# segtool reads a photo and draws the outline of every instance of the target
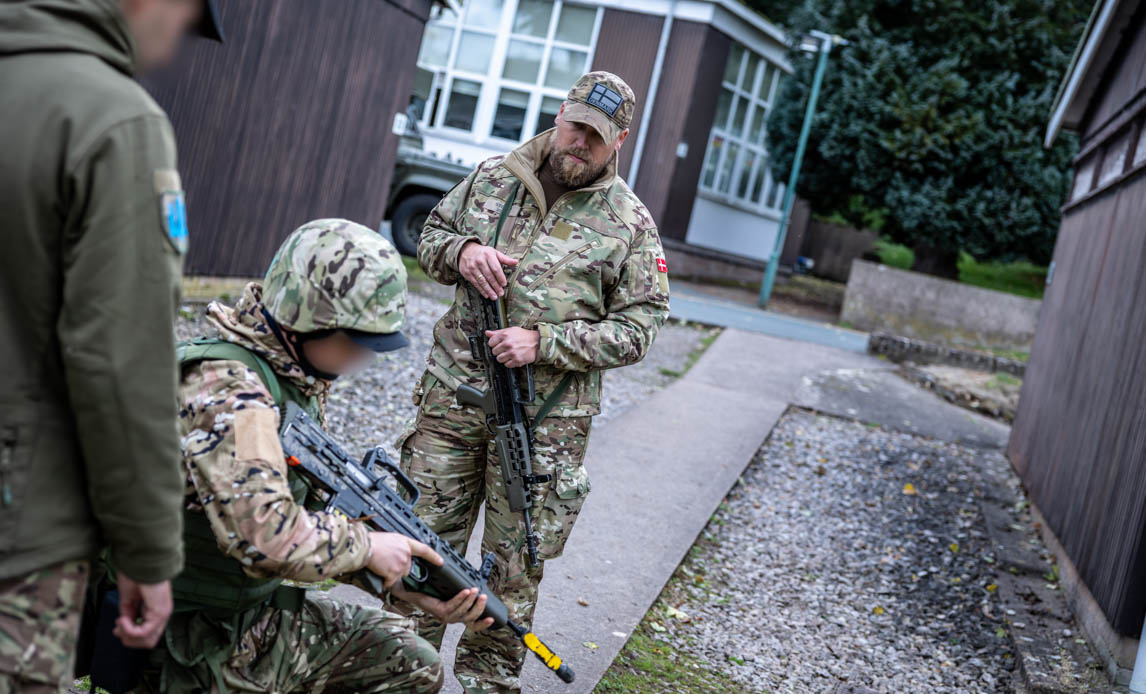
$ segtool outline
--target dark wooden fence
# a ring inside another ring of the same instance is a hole
[[[227,43],[191,41],[173,68],[147,77],[145,85],[168,112],[175,128],[179,149],[179,166],[187,193],[191,247],[184,267],[187,273],[236,276],[261,276],[280,241],[294,228],[313,218],[342,217],[376,228],[384,212],[398,139],[391,131],[394,114],[404,110],[410,95],[417,53],[430,5],[429,0],[263,0],[221,3]]]
[[[1045,298],[1008,451],[1030,494],[1114,628],[1129,637],[1139,634],[1146,608],[1146,298],[1146,143],[1143,122],[1146,118],[1146,73],[1141,69],[1146,51],[1146,29],[1140,10],[1089,107],[1071,200],[1066,206],[1056,248],[1054,270]]]

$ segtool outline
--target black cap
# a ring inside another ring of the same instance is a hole
[[[204,5],[199,24],[196,28],[196,31],[200,36],[217,41],[221,43],[224,39],[221,23],[215,0],[204,0]]]
[[[372,333],[346,329],[342,331],[356,343],[375,352],[385,352],[405,348],[409,343],[407,339],[401,332],[385,333]]]

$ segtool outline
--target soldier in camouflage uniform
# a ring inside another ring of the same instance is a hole
[[[510,328],[485,334],[499,361],[512,368],[532,363],[539,398],[526,411],[534,421],[534,475],[552,475],[551,483],[531,486],[533,524],[541,560],[559,557],[591,484],[582,463],[593,415],[600,411],[602,371],[642,360],[668,313],[669,293],[665,262],[657,230],[646,208],[616,172],[618,154],[636,106],[632,90],[616,75],[598,71],[583,76],[571,89],[552,128],[505,155],[489,159],[446,195],[430,215],[419,244],[419,265],[437,282],[458,287],[454,304],[437,324],[427,369],[413,395],[419,409],[414,426],[399,440],[403,468],[423,492],[415,511],[439,534],[463,552],[483,501],[487,504],[481,550],[497,556],[489,587],[508,604],[513,620],[530,627],[543,567],[530,568],[526,552],[526,530],[520,513],[510,512],[496,452],[481,412],[456,403],[455,390],[463,383],[485,388],[482,367],[470,352],[467,336],[477,333],[475,313],[467,304],[465,282],[471,282],[486,298],[504,300]],[[458,648],[455,673],[467,692],[518,692],[525,649],[510,633],[466,632]],[[441,643],[443,624],[425,614],[419,616],[419,633],[435,644]],[[565,384],[548,416],[536,422],[540,403]],[[506,206],[508,212],[494,248],[497,223]]]
[[[368,569],[382,576],[389,588],[409,572],[412,555],[440,564],[440,557],[424,545],[397,534],[373,532],[341,515],[310,509],[304,481],[288,470],[278,436],[280,409],[287,399],[299,403],[322,422],[330,381],[381,352],[407,345],[401,330],[406,294],[406,272],[394,247],[371,230],[344,220],[317,220],[297,229],[281,246],[262,285],[251,282],[234,308],[212,302],[207,312],[220,337],[181,343],[180,427],[185,477],[185,570],[172,582],[176,608],[161,648],[154,650],[145,679],[149,690],[167,692],[437,692],[443,675],[438,655],[401,616],[383,610],[336,601],[321,591],[282,586],[281,579],[314,583]],[[472,588],[448,604],[422,596],[405,596],[448,621],[472,621],[485,606]]]

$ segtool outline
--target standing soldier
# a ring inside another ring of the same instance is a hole
[[[422,491],[416,511],[432,529],[464,553],[482,501],[487,505],[481,551],[497,557],[489,587],[508,604],[513,620],[530,627],[543,566],[529,566],[524,519],[509,508],[498,460],[482,412],[456,403],[455,392],[462,383],[482,387],[485,381],[481,363],[471,354],[468,337],[477,331],[475,307],[467,306],[465,282],[473,284],[486,298],[503,300],[510,328],[485,333],[497,361],[511,368],[533,364],[538,399],[526,410],[534,425],[533,474],[551,482],[531,486],[532,516],[541,560],[559,556],[591,485],[582,464],[592,416],[600,411],[602,370],[641,361],[667,315],[669,294],[666,269],[657,229],[645,207],[617,173],[617,153],[627,135],[635,104],[633,92],[618,76],[605,72],[585,74],[570,90],[552,128],[505,155],[489,159],[446,195],[429,217],[419,245],[419,265],[439,283],[458,285],[455,302],[434,328],[435,343],[413,398],[419,409],[414,429],[400,440],[403,468]],[[519,692],[524,650],[511,633],[466,632],[457,650],[456,673],[466,692]],[[430,616],[421,616],[419,633],[435,644],[440,644],[444,625]]]
[[[410,630],[404,617],[383,610],[337,601],[323,592],[283,584],[283,579],[313,583],[370,569],[393,591],[448,622],[476,620],[486,603],[472,588],[447,603],[422,595],[406,595],[396,583],[409,572],[414,555],[439,564],[442,559],[426,545],[395,533],[373,532],[340,514],[317,510],[305,481],[288,468],[279,438],[280,409],[292,400],[322,423],[328,389],[338,375],[361,367],[377,353],[406,346],[401,330],[406,296],[406,271],[396,250],[375,232],[346,220],[328,219],[307,223],[287,238],[272,262],[264,283],[249,283],[235,308],[213,302],[207,312],[219,336],[178,345],[182,376],[179,398],[186,500],[184,527],[186,569],[174,580],[175,614],[144,678],[148,690],[174,694],[197,692],[438,692],[443,678],[436,650]]]
[[[116,633],[127,646],[149,647],[157,641],[171,610],[170,580],[182,567],[173,329],[187,229],[173,136],[165,114],[132,78],[135,72],[168,62],[185,30],[201,18],[202,0],[14,0],[0,4],[0,222],[4,251],[0,256],[0,484],[0,692],[58,692],[69,680],[90,558],[105,543],[121,571],[122,601]],[[208,33],[219,38],[213,7],[202,15]]]

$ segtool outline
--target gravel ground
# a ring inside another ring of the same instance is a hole
[[[794,409],[786,415],[717,512],[643,625],[683,657],[719,671],[739,684],[745,692],[824,693],[839,679],[887,693],[952,694],[1008,692],[1013,663],[995,591],[995,570],[978,502],[989,478],[1007,465],[1002,455],[908,435]]]
[[[394,458],[393,442],[414,416],[416,409],[411,400],[413,387],[424,369],[425,359],[431,347],[433,325],[447,308],[440,291],[434,291],[432,295],[411,292],[408,299],[406,333],[411,343],[409,348],[380,355],[369,368],[336,381],[328,402],[328,426],[332,435],[350,451],[359,455],[374,445],[383,445]],[[690,365],[690,355],[702,347],[702,339],[712,331],[672,321],[664,326],[645,359],[636,365],[607,372],[604,376],[602,413],[594,419],[597,425],[617,416],[672,381]],[[185,339],[212,333],[203,315],[205,304],[185,304],[176,327],[177,339]]]

